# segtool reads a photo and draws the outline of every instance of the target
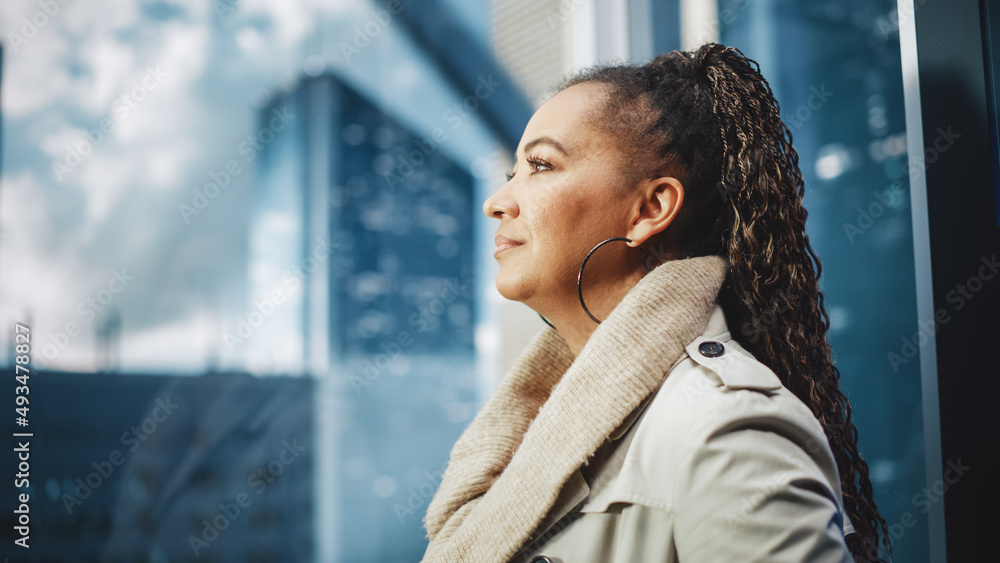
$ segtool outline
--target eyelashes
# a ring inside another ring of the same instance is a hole
[[[529,165],[531,169],[530,175],[541,171],[536,169],[536,167],[544,167],[548,169],[552,169],[552,165],[546,161],[542,159],[535,157],[530,157],[525,160]],[[512,172],[506,172],[505,176],[508,182],[512,180],[515,174]]]

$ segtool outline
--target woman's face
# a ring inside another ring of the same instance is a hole
[[[546,101],[529,120],[518,147],[512,179],[484,203],[484,214],[500,220],[496,258],[499,268],[496,284],[499,291],[505,298],[523,302],[541,313],[569,298],[576,300],[576,279],[581,263],[591,248],[607,238],[629,236],[629,225],[637,210],[639,198],[621,171],[627,168],[612,137],[592,124],[603,104],[605,91],[601,85],[585,83],[569,87]],[[601,270],[617,270],[619,283],[627,261],[640,257],[636,248],[627,248],[624,241],[615,241],[602,246],[587,263],[583,288],[593,290],[603,284]],[[505,244],[500,237],[514,240],[515,244]],[[584,293],[590,306],[589,293]]]

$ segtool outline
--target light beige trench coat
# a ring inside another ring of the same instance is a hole
[[[837,468],[823,430],[811,411],[781,383],[775,374],[732,339],[720,306],[716,305],[705,333],[689,344],[658,388],[569,480],[544,521],[512,562],[594,563],[853,562],[843,536],[854,531],[844,512]]]

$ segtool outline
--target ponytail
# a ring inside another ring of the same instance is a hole
[[[732,267],[718,297],[739,342],[778,375],[784,385],[809,407],[822,426],[838,466],[845,510],[857,532],[844,538],[857,562],[880,561],[878,546],[880,531],[885,552],[892,553],[886,522],[875,505],[868,466],[857,450],[857,429],[851,421],[851,405],[839,388],[840,374],[832,359],[828,340],[829,320],[817,282],[823,268],[805,233],[804,185],[790,131],[779,116],[779,106],[758,65],[736,49],[710,42],[693,52],[674,51],[640,67],[616,66],[591,69],[569,80],[562,88],[587,81],[609,85],[609,100],[601,115],[618,120],[621,115],[654,115],[653,119],[625,118],[629,130],[610,124],[631,150],[643,155],[649,177],[670,173],[685,185],[685,203],[669,227],[649,241],[680,255],[696,256],[713,254],[727,257]]]

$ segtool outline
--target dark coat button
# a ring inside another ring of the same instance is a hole
[[[699,351],[703,356],[710,357],[716,357],[721,356],[724,352],[724,347],[722,343],[715,341],[704,341],[699,346]]]

